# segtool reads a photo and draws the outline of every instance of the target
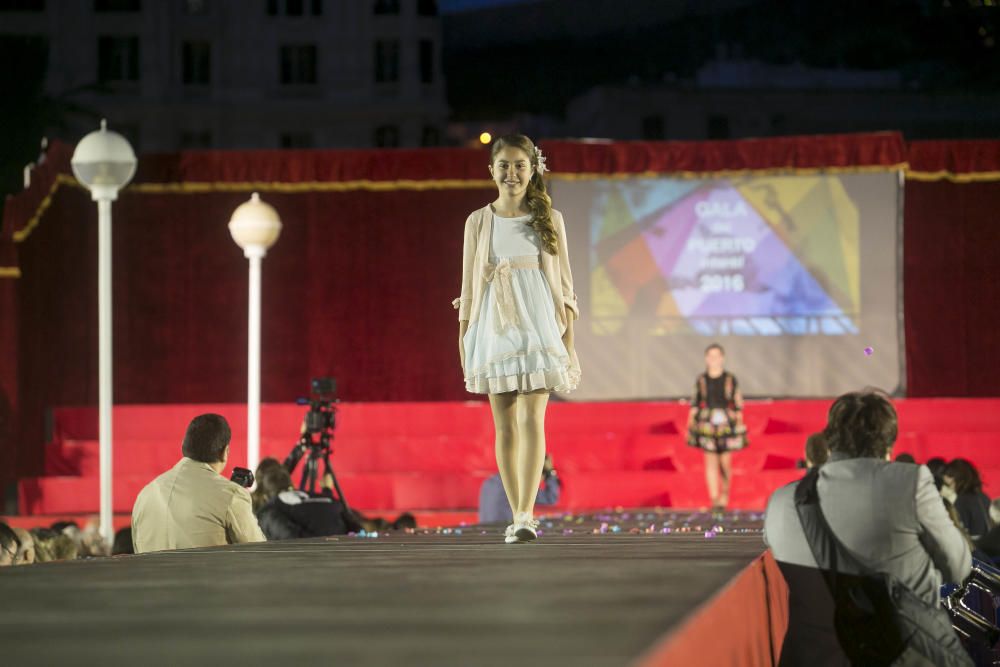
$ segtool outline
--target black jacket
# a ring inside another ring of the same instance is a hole
[[[969,534],[974,538],[979,538],[987,534],[991,527],[989,516],[990,499],[982,492],[969,491],[958,495],[953,503],[956,511]]]
[[[343,504],[327,496],[311,496],[303,491],[291,490],[283,492],[261,507],[258,513],[258,521],[263,532],[268,540],[277,540],[316,537],[344,534],[348,533],[343,514]]]

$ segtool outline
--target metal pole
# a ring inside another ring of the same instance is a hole
[[[248,372],[247,468],[255,471],[259,462],[260,450],[260,391],[261,373],[260,369],[261,345],[261,261],[266,251],[262,248],[252,246],[245,249],[245,254],[249,261]]]
[[[100,533],[109,546],[114,538],[112,492],[112,406],[113,402],[112,369],[112,302],[111,279],[112,254],[111,215],[112,199],[101,197],[98,201],[98,271],[99,309],[99,450],[100,472]]]

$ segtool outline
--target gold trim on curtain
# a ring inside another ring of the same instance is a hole
[[[379,181],[361,180],[322,182],[312,181],[292,183],[280,182],[185,182],[139,183],[126,187],[127,192],[154,194],[201,194],[217,192],[250,192],[255,191],[285,193],[369,191],[378,192],[407,190],[412,191],[489,188],[493,182],[488,179],[440,179],[422,180],[406,179]],[[676,178],[689,179],[756,176],[868,173],[903,170],[908,180],[927,182],[943,180],[958,183],[1000,181],[1000,172],[954,173],[946,171],[927,172],[911,170],[907,162],[891,165],[877,165],[852,167],[743,169],[699,172],[691,171],[669,172],[605,173],[553,173],[546,179],[556,181],[575,181],[604,179],[619,180],[633,178]],[[82,187],[71,175],[62,173],[57,176],[50,189],[24,227],[14,232],[13,239],[16,244],[25,241],[39,224],[60,186]],[[0,277],[9,277],[16,268],[7,266],[6,273],[0,270]]]

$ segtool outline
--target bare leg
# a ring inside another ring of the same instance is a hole
[[[544,419],[549,393],[543,391],[518,395],[517,402],[518,447],[517,482],[518,494],[517,511],[526,513],[532,516],[541,478],[546,450],[544,428]]]
[[[719,497],[719,454],[713,452],[705,451],[704,456],[706,482],[711,504],[714,508],[718,503]]]
[[[727,451],[718,456],[721,475],[721,491],[719,495],[718,505],[724,508],[728,505],[730,489],[732,457],[732,453]]]
[[[518,453],[519,448],[516,407],[516,393],[512,392],[501,394],[490,394],[489,396],[495,427],[495,447],[497,463],[503,485],[513,514],[517,513],[518,495],[519,490],[517,473]]]

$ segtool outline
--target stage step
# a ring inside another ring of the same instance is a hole
[[[476,509],[480,483],[496,472],[492,422],[488,405],[482,401],[458,403],[387,403],[339,405],[332,460],[348,499],[360,509],[386,508],[395,512],[417,508],[464,511]],[[675,402],[577,404],[553,401],[546,416],[547,444],[565,483],[561,507],[571,511],[636,506],[700,507],[708,504],[701,451],[686,446],[684,430],[689,406]],[[186,425],[194,415],[210,412],[225,415],[233,430],[229,469],[246,461],[246,414],[244,405],[127,405],[114,408],[115,436],[113,459],[116,511],[129,513],[136,494],[145,484],[177,462]],[[896,402],[901,427],[896,452],[909,452],[922,462],[933,456],[970,458],[981,469],[988,493],[1000,496],[1000,401],[993,399],[911,399]],[[823,428],[829,400],[748,402],[745,414],[751,445],[734,456],[733,505],[761,510],[773,489],[798,477],[806,436]],[[18,494],[22,513],[58,514],[96,512],[99,463],[96,408],[61,408],[54,411],[54,440],[45,447],[45,476],[20,481]],[[293,404],[266,404],[262,410],[261,455],[284,460],[297,441],[304,408]]]

